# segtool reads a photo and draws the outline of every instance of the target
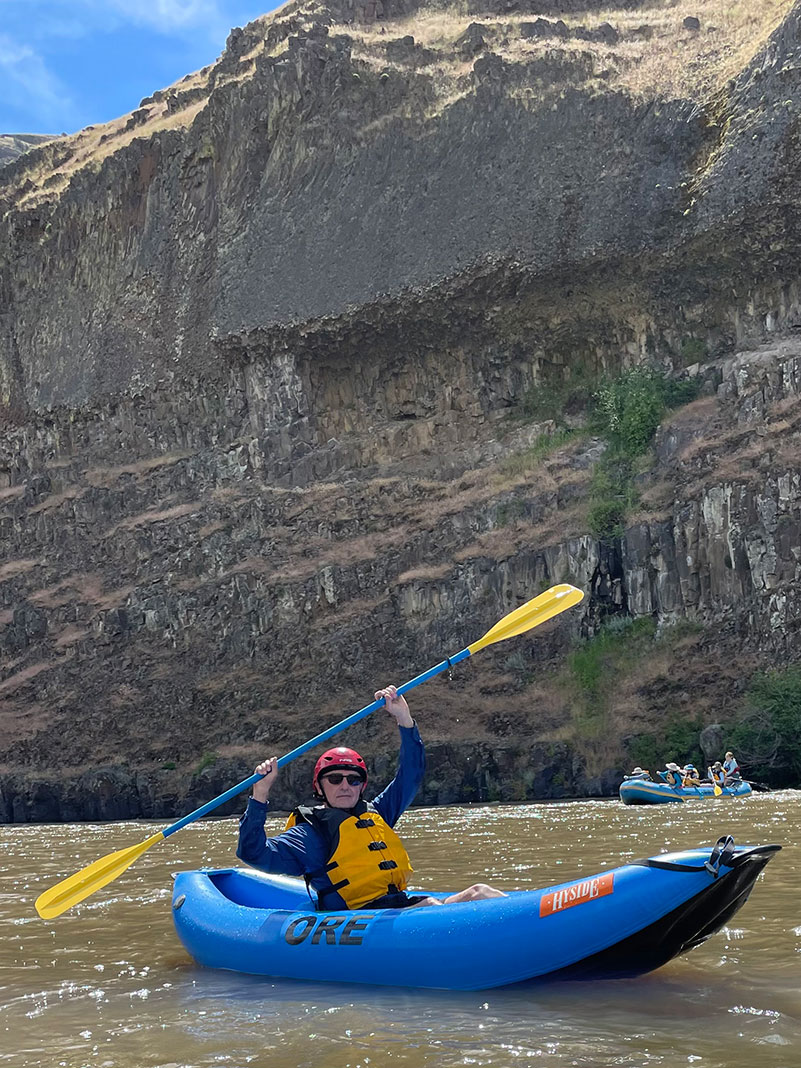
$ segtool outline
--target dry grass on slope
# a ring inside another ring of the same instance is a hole
[[[42,200],[53,199],[66,189],[75,175],[82,171],[98,171],[106,158],[129,145],[135,138],[147,138],[158,131],[189,126],[206,104],[206,99],[194,102],[181,110],[170,113],[165,102],[151,105],[146,121],[126,129],[130,116],[126,115],[103,125],[90,126],[68,137],[57,139],[50,151],[60,151],[59,162],[53,163],[53,157],[48,153],[37,159],[19,177],[19,194],[14,202],[17,209],[31,208]]]
[[[794,0],[680,0],[670,5],[623,11],[611,4],[607,10],[564,17],[570,36],[521,38],[520,23],[534,21],[537,15],[468,16],[460,6],[424,11],[410,17],[362,26],[331,26],[331,34],[346,33],[354,40],[354,58],[374,68],[410,71],[407,65],[387,61],[386,42],[410,35],[430,53],[426,64],[415,69],[433,84],[438,100],[434,110],[440,111],[470,91],[474,57],[457,49],[454,44],[472,22],[484,26],[488,48],[511,63],[529,63],[539,55],[559,51],[593,57],[595,68],[593,82],[599,90],[619,87],[639,96],[703,99],[746,65],[793,7]],[[212,67],[205,67],[162,91],[133,118],[129,115],[56,140],[40,153],[32,152],[30,165],[16,180],[16,208],[27,207],[59,195],[79,170],[99,169],[105,158],[139,138],[146,138],[165,129],[190,126],[209,98],[193,99],[208,83]],[[257,54],[267,46],[263,38],[214,84],[249,78]],[[621,34],[613,45],[576,38],[576,30],[595,30],[606,21]],[[293,5],[254,21],[250,26],[256,38]],[[690,15],[700,19],[700,30],[685,29],[682,22]],[[272,55],[285,49],[287,38],[282,38],[272,47]]]
[[[439,76],[440,83],[455,82],[473,65],[454,56],[453,45],[472,22],[484,26],[491,49],[509,62],[526,62],[546,51],[580,52],[594,56],[605,85],[616,86],[645,97],[702,98],[713,92],[747,64],[793,7],[794,0],[682,0],[660,7],[645,7],[639,10],[620,10],[612,2],[606,10],[565,15],[562,19],[571,34],[570,38],[546,37],[520,38],[520,24],[535,21],[537,15],[469,16],[459,6],[420,13],[408,18],[347,30],[366,54],[383,54],[385,41],[411,34],[417,44],[440,54],[436,64],[422,69]],[[614,45],[574,37],[576,29],[594,30],[607,22],[621,34]],[[686,29],[682,23],[690,16],[699,19],[700,30]]]
[[[596,15],[592,22],[610,21],[623,34],[645,24],[652,28],[654,34],[649,40],[622,42],[623,52],[633,61],[620,76],[621,86],[641,95],[674,98],[702,98],[715,91],[747,65],[794,6],[795,0],[742,0],[732,3],[727,0],[681,0],[673,6],[638,13],[609,11]],[[701,23],[698,31],[683,28],[684,18],[695,17]]]

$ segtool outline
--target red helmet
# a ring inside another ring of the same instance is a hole
[[[313,776],[313,790],[316,795],[321,795],[319,784],[319,776],[327,771],[339,769],[348,770],[353,769],[363,775],[365,786],[367,782],[367,768],[364,760],[355,750],[344,747],[337,747],[327,751],[320,756],[315,765]]]

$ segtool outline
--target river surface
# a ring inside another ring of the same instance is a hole
[[[722,833],[732,833],[739,844],[783,844],[731,925],[690,953],[639,979],[556,984],[472,993],[377,989],[346,982],[336,985],[275,981],[201,969],[188,957],[174,934],[171,917],[171,873],[177,870],[235,864],[236,821],[224,820],[194,824],[150,849],[117,880],[53,922],[38,919],[32,904],[40,892],[110,851],[139,843],[164,824],[145,823],[0,826],[0,1065],[60,1068],[193,1068],[199,1066],[294,1068],[416,1068],[558,1066],[589,1068],[696,1065],[700,1068],[796,1068],[801,1062],[801,792],[789,791],[665,806],[627,807],[613,800],[411,810],[400,824],[416,869],[416,885],[426,889],[459,889],[480,877],[502,889],[531,888],[561,882],[659,852],[713,843]]]

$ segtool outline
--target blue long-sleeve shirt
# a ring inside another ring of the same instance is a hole
[[[325,841],[316,829],[307,823],[301,823],[274,837],[266,837],[264,823],[269,804],[250,798],[240,822],[237,856],[247,864],[273,874],[300,876],[323,869],[328,860]],[[386,822],[392,827],[413,800],[421,784],[425,769],[425,749],[416,724],[411,727],[399,727],[401,739],[398,770],[395,777],[372,803]],[[319,889],[312,879],[311,886]]]

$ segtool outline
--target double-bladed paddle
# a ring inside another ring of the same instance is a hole
[[[34,903],[41,918],[50,919],[56,917],[114,880],[151,847],[250,787],[264,776],[254,774],[168,827],[136,845],[107,855],[43,892]],[[549,620],[582,600],[583,592],[567,583],[553,587],[506,615],[476,642],[399,687],[398,693],[403,694],[488,646],[524,633]],[[361,709],[278,759],[276,765],[280,768],[383,706],[383,698]]]

